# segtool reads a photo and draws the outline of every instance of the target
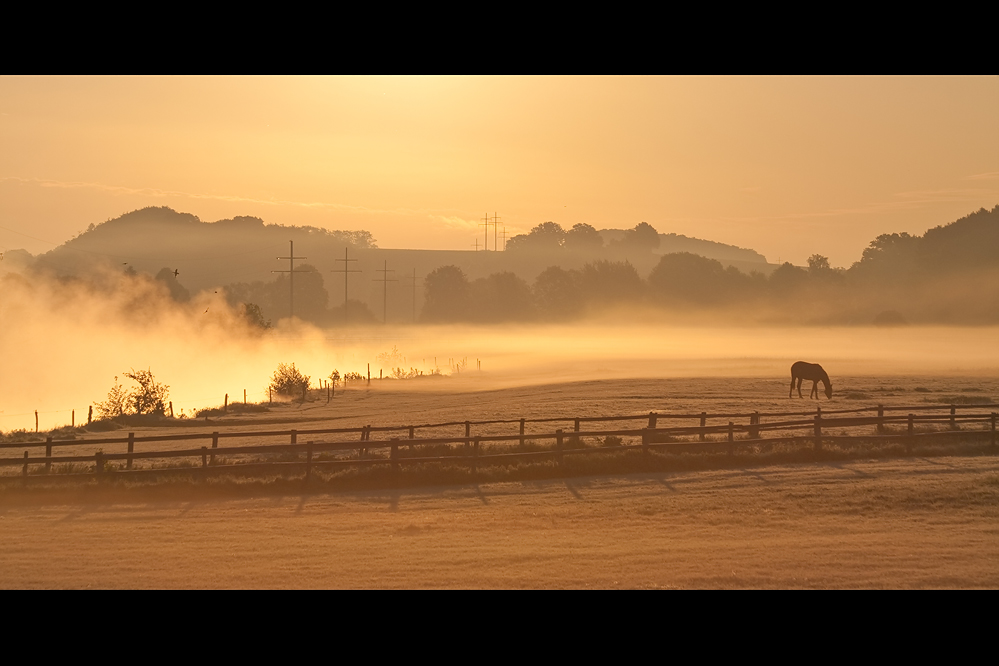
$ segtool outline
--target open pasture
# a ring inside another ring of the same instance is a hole
[[[173,491],[125,496],[55,497],[40,506],[7,502],[0,510],[0,588],[937,588],[995,588],[999,582],[999,462],[994,457],[943,457],[939,458],[772,467],[668,474],[645,474],[311,495],[276,494],[237,498]]]
[[[184,484],[121,490],[89,487],[38,493],[6,492],[0,495],[0,588],[771,588],[852,588],[997,587],[999,575],[999,457],[980,455],[901,458],[660,473],[591,475],[556,479],[357,491],[303,493],[299,486],[245,485],[237,494]],[[475,391],[472,378],[398,390],[399,383],[383,382],[339,392],[334,400],[281,405],[266,413],[212,418],[207,427],[224,430],[293,423],[306,427],[400,424],[451,420],[694,411],[808,409],[817,402],[786,397],[789,378],[613,380]],[[834,378],[838,394],[823,408],[996,400],[999,381],[969,377]],[[176,427],[135,429],[150,433],[176,432]],[[189,427],[205,429],[204,419]]]

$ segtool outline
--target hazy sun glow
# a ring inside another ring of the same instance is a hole
[[[752,248],[777,261],[801,263],[815,251],[828,256],[834,266],[849,266],[877,233],[920,232],[999,201],[999,77],[15,77],[0,77],[0,251],[23,247],[34,253],[46,252],[92,224],[147,205],[165,205],[211,220],[251,214],[273,223],[370,230],[381,247],[471,249],[484,213],[496,211],[511,235],[550,219],[568,228],[581,221],[598,228],[630,228],[644,220],[658,229]]]

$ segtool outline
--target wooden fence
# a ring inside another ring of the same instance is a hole
[[[9,443],[0,443],[0,455],[11,449],[25,449],[22,457],[0,457],[0,470],[20,466],[22,474],[5,474],[2,479],[32,478],[52,473],[55,464],[68,466],[60,476],[104,477],[109,474],[160,474],[200,467],[203,473],[237,472],[247,474],[304,471],[307,482],[316,468],[386,465],[397,471],[401,465],[435,463],[466,464],[474,471],[480,465],[503,464],[517,460],[546,459],[561,464],[566,456],[637,450],[648,456],[651,451],[689,451],[727,449],[730,454],[739,446],[783,443],[821,448],[824,443],[846,442],[901,441],[909,451],[916,442],[926,438],[972,437],[986,439],[995,450],[997,412],[983,410],[999,406],[992,404],[884,407],[807,412],[670,414],[653,412],[640,415],[471,421],[399,426],[367,426],[348,428],[263,431],[206,432],[171,435],[117,437]],[[206,441],[201,447],[147,450],[149,443]],[[53,452],[107,446],[123,450],[59,456]],[[220,441],[233,438],[256,440],[253,444],[220,446]],[[450,429],[458,432],[444,436],[417,437],[418,431],[437,433]],[[160,467],[138,469],[134,462],[160,460]],[[622,424],[639,421],[639,427],[592,427],[596,424]],[[264,444],[269,439],[286,439],[286,443]],[[505,433],[510,425],[517,426],[517,433]],[[550,427],[563,422],[572,429]],[[597,441],[586,446],[585,438]],[[679,425],[686,420],[697,425]]]

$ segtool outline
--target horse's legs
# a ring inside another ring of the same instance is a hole
[[[801,392],[801,385],[803,380],[802,376],[797,379],[797,390],[799,394],[799,398],[803,398],[803,396]]]
[[[791,380],[791,382],[789,392],[789,397],[790,399],[793,395],[793,391],[795,382],[795,377],[792,373]]]
[[[812,389],[810,393],[810,398],[812,398],[814,394],[815,399],[818,399],[818,390],[817,388],[818,382],[816,379],[814,382],[813,380],[813,385]]]

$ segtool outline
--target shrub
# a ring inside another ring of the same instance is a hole
[[[106,401],[95,403],[100,420],[111,419],[125,415],[164,414],[168,393],[169,386],[156,382],[150,370],[142,371],[133,370],[122,374],[137,383],[138,387],[127,393],[115,375],[114,384],[110,390]]]
[[[279,395],[290,396],[295,396],[301,394],[308,386],[310,381],[310,377],[304,375],[295,368],[295,364],[288,365],[281,363],[278,367],[273,376],[269,388]]]
[[[140,385],[130,393],[128,398],[133,414],[164,414],[169,387],[156,382],[150,370],[122,373]]]

